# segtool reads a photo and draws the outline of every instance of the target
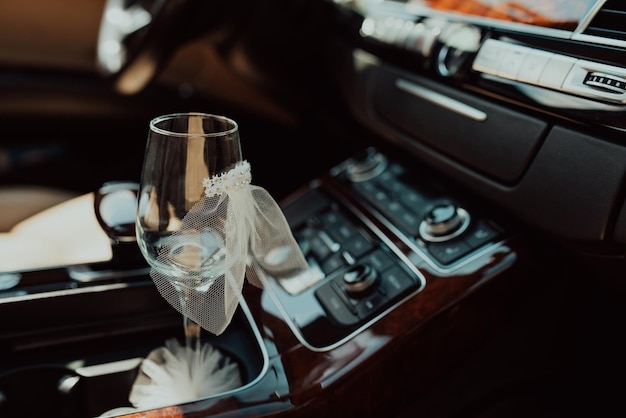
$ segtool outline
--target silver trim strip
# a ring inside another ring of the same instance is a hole
[[[586,16],[585,16],[580,20],[577,28],[573,32],[574,36],[581,34],[587,29],[591,22],[596,16],[602,8],[606,2],[606,0],[598,0],[595,5],[591,7]]]
[[[483,122],[487,120],[487,113],[456,100],[403,79],[398,79],[395,83],[396,88],[411,94],[417,97],[428,101],[434,104],[451,111],[479,122]]]

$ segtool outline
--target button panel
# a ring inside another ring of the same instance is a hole
[[[415,185],[410,180],[414,176],[399,164],[389,164],[388,168],[378,176],[369,180],[350,184],[359,197],[371,204],[385,218],[414,244],[432,264],[444,269],[451,269],[487,245],[497,242],[502,236],[501,229],[493,223],[475,213],[472,214],[461,205],[440,192]]]
[[[626,68],[603,64],[502,41],[494,39],[487,39],[483,44],[478,52],[472,65],[472,69],[479,72],[522,82],[612,103],[626,103]]]
[[[322,181],[292,198],[283,210],[296,239],[311,268],[292,277],[278,277],[267,282],[271,298],[302,343],[313,350],[326,350],[341,343],[381,318],[409,298],[418,296],[428,283],[421,269],[427,262],[445,274],[459,268],[475,254],[492,246],[502,237],[502,230],[493,223],[432,187],[417,186],[414,181],[421,178],[418,174],[395,162],[389,162],[382,167],[375,165],[375,175],[363,169],[364,158],[355,158],[336,166],[330,173],[332,185]],[[426,240],[420,234],[420,224],[428,214],[437,227],[432,231],[440,240]],[[414,250],[407,251],[406,244],[400,249],[394,239],[399,237],[411,241]],[[382,228],[379,222],[394,226],[395,238],[390,240],[389,231]],[[382,161],[372,147],[367,154],[376,161]],[[360,164],[358,176],[354,176],[355,170],[350,170],[351,164]],[[456,223],[454,210],[462,210],[463,215]]]
[[[302,248],[308,248],[309,252],[305,254],[311,263],[320,265],[326,278],[314,292],[316,298],[332,320],[344,326],[354,326],[369,318],[394,302],[402,295],[420,288],[423,284],[422,280],[408,269],[401,267],[401,262],[386,245],[372,238],[368,232],[340,206],[330,204],[325,209],[310,215],[303,224],[295,227],[295,235]]]
[[[286,217],[297,241],[311,268],[307,273],[294,277],[277,278],[268,282],[272,297],[281,309],[303,343],[314,349],[328,349],[374,321],[409,295],[418,293],[425,287],[425,277],[394,248],[383,240],[352,211],[334,197],[324,186],[320,185],[299,195],[283,208]],[[358,176],[358,179],[367,179],[371,176]]]

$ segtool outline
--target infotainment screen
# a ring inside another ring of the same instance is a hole
[[[603,0],[396,0],[410,5],[421,6],[426,8],[498,20],[571,31],[575,29],[578,25],[594,8],[596,4]]]

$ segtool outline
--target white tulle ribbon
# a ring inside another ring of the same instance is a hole
[[[182,345],[176,338],[166,340],[164,346],[151,351],[146,358],[142,361],[129,395],[129,401],[134,407],[118,407],[103,413],[98,417],[110,417],[133,413],[142,410],[176,405],[222,393],[241,387],[242,383],[239,365],[216,347],[208,343],[204,343],[197,351],[190,347]]]
[[[252,185],[250,164],[245,159],[229,171],[218,176],[204,179],[205,194],[182,219],[182,227],[171,236],[159,252],[158,259],[164,265],[175,265],[180,277],[172,277],[171,273],[152,268],[151,276],[161,294],[174,308],[202,326],[206,330],[217,335],[221,334],[231,321],[241,296],[247,269],[262,269],[267,274],[279,277],[294,275],[309,267],[295,239],[280,207],[265,189]],[[248,277],[249,282],[258,287],[263,287],[253,270]],[[255,263],[248,263],[252,259]]]

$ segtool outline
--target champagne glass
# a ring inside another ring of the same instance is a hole
[[[204,220],[201,215],[210,201],[205,195],[205,181],[219,178],[234,168],[242,159],[238,127],[235,121],[226,117],[202,113],[178,113],[156,117],[150,122],[138,197],[136,225],[136,235],[140,249],[151,268],[151,275],[163,297],[182,314],[187,347],[198,350],[201,345],[200,339],[202,319],[208,309],[219,314],[221,307],[209,306],[214,304],[210,298],[193,297],[211,290],[212,283],[225,273],[226,241],[217,213],[213,213],[209,221]]]

